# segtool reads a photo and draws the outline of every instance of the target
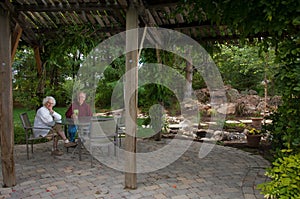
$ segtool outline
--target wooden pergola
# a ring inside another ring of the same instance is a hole
[[[103,37],[107,38],[119,32],[145,26],[152,27],[161,27],[176,30],[188,35],[199,42],[208,40],[233,39],[238,37],[238,35],[227,30],[225,26],[215,26],[208,22],[199,22],[196,17],[193,21],[188,21],[186,15],[176,13],[176,8],[178,5],[178,1],[170,0],[10,0],[4,0],[0,2],[0,61],[1,65],[0,74],[0,127],[1,149],[1,159],[3,179],[3,183],[5,187],[10,187],[16,185],[16,180],[14,154],[13,108],[12,85],[12,64],[19,42],[23,42],[32,47],[34,50],[38,73],[42,74],[42,63],[46,60],[41,60],[40,53],[42,45],[39,39],[42,36],[56,37],[57,31],[61,27],[87,24],[91,24],[97,33]],[[138,51],[132,51],[126,55],[126,72],[134,68],[136,73],[131,73],[132,77],[125,77],[131,81],[126,81],[125,89],[129,90],[137,87],[137,75]],[[131,172],[125,173],[125,188],[136,189],[135,156],[129,158],[126,164]],[[126,128],[131,136],[127,136],[125,141],[128,151],[136,153],[135,126],[126,123]],[[131,115],[137,115],[137,92],[135,97],[125,96],[130,102],[125,115],[129,116],[129,109]],[[138,39],[133,35],[127,35],[126,40],[134,41],[129,45],[138,45]]]

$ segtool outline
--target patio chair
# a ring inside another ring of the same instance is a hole
[[[115,121],[117,124],[117,138],[118,142],[117,143],[119,147],[121,146],[122,142],[122,138],[124,138],[126,134],[125,131],[125,109],[118,109],[120,110],[111,111],[113,112],[113,116],[115,120]]]
[[[33,130],[34,129],[44,129],[51,130],[51,128],[46,128],[34,127],[32,126],[27,113],[23,113],[19,115],[25,132],[26,148],[27,155],[27,159],[29,159],[29,148],[28,146],[30,141],[31,147],[31,153],[33,153],[33,144],[35,140],[39,140],[45,138],[43,137],[34,137]],[[48,136],[46,136],[54,141],[54,134],[52,133]]]
[[[104,118],[100,119],[96,119],[91,121],[91,127],[89,135],[89,149],[91,156],[91,168],[93,165],[93,161],[95,154],[95,149],[97,149],[98,154],[96,155],[105,155],[104,149],[102,148],[107,147],[107,155],[110,155],[110,148],[114,146],[114,154],[116,157],[117,137],[117,126],[115,121],[113,118],[109,118],[103,119]]]
[[[81,162],[82,158],[81,156],[82,154],[82,147],[84,147],[85,146],[87,141],[89,138],[90,131],[91,127],[91,123],[86,121],[85,122],[76,124],[78,128],[77,132],[78,138],[78,143],[74,150],[73,149],[72,156],[73,156],[77,148],[78,150],[79,159]]]

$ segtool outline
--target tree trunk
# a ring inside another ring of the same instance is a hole
[[[190,59],[186,61],[186,83],[185,96],[184,94],[185,99],[191,98],[192,94],[192,86],[193,70],[193,66],[191,62],[191,59]],[[187,49],[188,57],[190,57],[189,55],[190,51],[188,50]]]

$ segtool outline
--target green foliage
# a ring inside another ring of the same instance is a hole
[[[38,78],[37,77],[36,73],[31,72],[36,70],[35,62],[33,54],[33,50],[27,47],[23,46],[17,51],[12,67],[13,69],[13,95],[14,101],[16,104],[20,104],[22,106],[30,108],[34,108],[38,106],[40,103],[38,95],[37,97],[37,92],[38,84],[40,83]]]
[[[224,128],[237,128],[235,127],[240,128],[246,128],[246,124],[242,123],[224,123]]]
[[[148,84],[138,89],[140,90],[139,91],[138,96],[139,97],[138,106],[141,107],[141,111],[144,113],[148,114],[148,112],[151,106],[155,104],[160,104],[164,106],[164,108],[168,110],[168,112],[173,113],[171,112],[175,113],[179,110],[177,105],[178,101],[173,92],[167,88],[161,85],[155,84]]]
[[[119,57],[113,61],[110,65],[110,67],[107,67],[105,71],[104,70],[104,74],[106,81],[110,82],[114,82],[119,80],[125,73],[126,66],[125,65],[125,61],[126,57],[124,55],[120,57]]]
[[[292,149],[296,153],[300,151],[300,124],[299,117],[300,109],[299,105],[300,95],[300,59],[299,61],[300,53],[300,35],[299,31],[294,30],[293,26],[289,27],[290,31],[290,36],[285,37],[282,41],[277,44],[278,48],[277,53],[277,59],[280,63],[280,67],[276,76],[276,85],[281,92],[282,98],[283,103],[278,109],[277,113],[273,114],[270,118],[274,121],[268,127],[268,129],[271,133],[273,137],[272,139],[272,143],[274,147],[278,151],[281,149]],[[286,23],[289,23],[290,19],[286,19]]]
[[[161,69],[163,71],[160,67],[154,68],[156,67],[150,67],[145,71],[142,66],[138,74],[147,79],[155,79],[155,84],[152,83],[146,84],[139,88],[138,93],[138,105],[141,109],[142,112],[147,114],[151,106],[155,104],[159,104],[163,106],[170,112],[177,113],[178,109],[178,101],[183,99],[177,99],[173,91],[165,85],[170,85],[170,82],[174,82],[174,77],[168,76],[162,77]],[[179,73],[183,73],[186,65],[186,62],[180,57],[170,52],[162,51],[156,52],[155,49],[147,49],[142,52],[143,58],[140,60],[144,63],[156,63],[160,62],[164,65],[176,69]],[[183,93],[179,93],[183,89],[178,89],[177,96],[183,96]],[[149,74],[154,74],[154,76],[149,77]],[[153,70],[151,72],[148,70]]]
[[[102,80],[100,82],[99,80],[98,86],[96,91],[95,102],[96,106],[97,104],[97,108],[102,108],[100,109],[109,108],[111,104],[111,98],[113,90],[115,84],[113,83],[107,83],[106,81]]]
[[[220,71],[222,75],[224,83],[230,85],[234,88],[236,88],[241,91],[252,89],[257,91],[262,95],[264,91],[264,87],[261,83],[265,77],[270,81],[274,79],[275,72],[278,68],[278,64],[274,63],[275,56],[274,55],[274,50],[270,50],[267,54],[260,51],[260,47],[251,45],[250,44],[241,46],[242,45],[226,45],[218,45],[221,51],[214,55],[214,60]],[[269,84],[269,90],[275,90],[276,88]],[[277,91],[273,91],[272,93],[277,93]]]
[[[102,78],[100,78],[97,86],[95,99],[95,103],[97,106],[97,108],[102,108],[100,109],[106,108],[110,108],[112,100],[118,100],[116,99],[112,99],[112,96],[113,90],[117,88],[115,88],[118,82],[124,74],[125,72],[125,56],[121,56],[113,61],[105,70],[103,74]],[[113,96],[119,98],[120,100],[124,98],[123,88],[118,88],[123,92],[117,93],[115,94],[118,96]],[[117,85],[119,86],[123,86],[123,84],[121,83]]]
[[[261,135],[262,133],[262,131],[258,129],[254,128],[251,128],[248,133],[250,135]]]
[[[201,75],[198,71],[194,71],[193,75],[192,86],[193,90],[197,90],[203,88],[207,87],[206,86],[206,85],[202,76]]]
[[[66,99],[65,100],[66,105],[68,105],[72,103],[73,95],[72,97],[73,93],[74,80],[70,79],[67,80],[65,80],[62,84],[62,90]]]
[[[300,171],[300,153],[293,155],[288,155],[288,156],[276,159],[273,163],[273,167],[267,170],[266,175],[271,178],[271,181],[258,185],[258,188],[261,189],[266,198],[287,199],[296,199],[300,198],[300,175],[299,177]]]
[[[299,99],[295,98],[290,98],[288,102],[286,101],[283,105],[279,107],[278,112],[271,115],[270,118],[273,122],[265,127],[271,134],[272,138],[272,144],[273,148],[275,151],[279,151],[282,149],[291,149],[295,151],[295,152],[300,151],[300,126],[298,118],[299,118],[299,113],[300,109],[299,104]]]

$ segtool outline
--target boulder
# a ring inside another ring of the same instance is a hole
[[[236,104],[234,103],[227,103],[223,105],[218,108],[217,107],[217,112],[223,114],[235,114],[236,108]]]
[[[228,103],[229,102],[236,102],[237,99],[240,98],[240,94],[237,89],[229,88],[231,89],[226,90],[226,95]]]

